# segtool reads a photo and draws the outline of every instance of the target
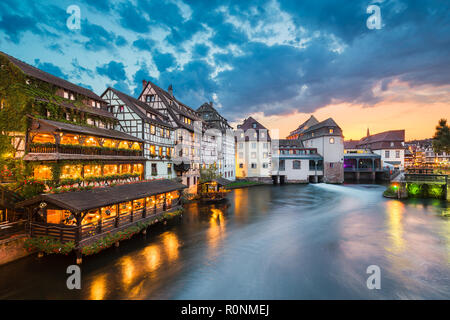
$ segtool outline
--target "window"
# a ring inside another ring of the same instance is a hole
[[[393,147],[394,146],[394,142],[390,142],[390,146]]]
[[[391,151],[387,150],[385,152],[385,158],[389,158],[390,156],[390,152]]]
[[[268,149],[268,143],[263,143],[263,149]]]
[[[239,143],[239,149],[243,149],[243,143]]]
[[[297,160],[295,160],[294,159],[292,168],[295,169],[301,169],[301,161]]]
[[[240,163],[239,166],[239,168],[243,168],[243,163]]]
[[[263,165],[263,168],[266,168],[264,169],[268,168],[268,164],[267,163],[263,163],[262,167]]]
[[[151,95],[146,95],[146,102],[151,102],[155,101],[156,96],[153,94],[149,94]]]
[[[243,158],[243,152],[239,152],[239,158]]]
[[[252,126],[255,130],[257,126],[257,124],[255,123],[253,123]]]
[[[334,133],[334,129],[330,128],[329,130],[329,134],[333,134]]]
[[[268,158],[268,153],[266,152],[263,153],[263,157],[264,159]]]
[[[155,126],[151,125],[150,128],[150,130],[151,134],[155,135],[156,131]]]
[[[256,143],[252,143],[252,145],[251,143],[252,149],[256,149]]]
[[[330,144],[334,144],[335,143],[335,139],[334,138],[330,138],[329,141]]]
[[[279,163],[279,170],[281,171],[285,171],[285,160],[280,160]]]
[[[256,152],[252,152],[251,154],[251,158],[256,159]]]
[[[172,164],[170,163],[168,164],[167,165],[167,174],[170,175],[172,174]]]
[[[151,174],[152,176],[156,176],[157,174],[157,165],[156,163],[152,163],[151,166]]]
[[[396,152],[396,158],[400,158],[400,152],[398,149]]]
[[[257,164],[256,163],[252,163],[251,166],[252,169],[256,169],[257,168]]]
[[[329,166],[331,168],[335,167],[334,166],[334,163],[330,163]]]

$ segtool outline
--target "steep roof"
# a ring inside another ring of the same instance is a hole
[[[68,81],[53,75],[30,65],[9,55],[5,53],[0,51],[0,54],[4,56],[12,63],[16,66],[25,74],[29,76],[40,80],[54,85],[77,93],[93,99],[99,101],[103,101],[99,96],[90,90],[74,84]]]
[[[171,180],[163,179],[121,185],[112,187],[99,188],[90,190],[52,194],[42,194],[36,197],[18,203],[16,207],[26,207],[43,201],[51,203],[57,206],[71,211],[77,213],[96,208],[147,197],[158,194],[186,188],[183,184]]]
[[[314,125],[319,123],[319,121],[312,115],[311,114],[310,118],[298,126],[297,129],[296,129],[290,133],[290,135],[302,133],[303,132],[310,127]]]
[[[202,117],[204,121],[208,123],[212,127],[220,129],[232,129],[232,128],[228,123],[227,119],[226,119],[213,107],[213,103],[212,102],[208,103],[207,102],[203,104],[197,109],[197,111]],[[206,117],[207,113],[211,114],[211,116]]]
[[[358,146],[359,142],[358,140],[346,140],[348,141],[344,141],[344,149],[357,149],[357,144]]]
[[[339,127],[335,121],[331,118],[329,118],[325,120],[313,125],[310,127],[304,130],[303,132],[309,132],[325,127]]]
[[[297,139],[280,139],[279,141],[278,139],[278,144],[279,148],[285,147],[298,148],[304,148],[303,142],[301,140]]]
[[[146,121],[151,122],[157,123],[164,126],[172,128],[167,118],[167,117],[144,102],[128,95],[116,89],[110,87],[105,91],[110,90],[116,94],[124,103],[135,111],[140,117]],[[157,117],[154,119],[147,116],[146,111],[152,113]]]
[[[370,135],[367,137],[363,137],[360,141],[360,143],[372,143],[376,142],[389,141],[389,142],[394,141],[404,141],[405,139],[405,130],[389,130],[391,131],[387,131],[372,135]]]
[[[267,130],[267,128],[265,127],[252,117],[251,116],[244,120],[245,121],[241,124],[243,125],[238,126],[238,129],[241,129],[245,131],[249,130],[249,129],[260,129]],[[256,124],[256,127],[254,128],[252,124]]]

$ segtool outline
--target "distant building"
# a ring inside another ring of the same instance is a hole
[[[309,119],[303,123],[299,125],[299,127],[295,130],[290,133],[286,138],[286,139],[290,140],[301,139],[302,136],[304,131],[308,129],[312,126],[318,124],[319,122],[315,117],[311,115]]]
[[[305,148],[301,140],[297,139],[284,139],[280,140],[272,140],[272,178],[275,183],[297,183],[318,182],[322,180],[323,174],[323,158],[317,152],[317,148]]]
[[[370,150],[375,153],[381,155],[381,163],[382,167],[392,167],[400,169],[404,169],[404,161],[405,147],[404,143],[405,137],[405,130],[391,130],[372,135],[368,135],[360,140],[358,144],[358,148],[364,148]]]
[[[383,171],[381,167],[381,156],[377,154],[366,148],[358,146],[360,140],[349,140],[344,142],[344,176],[345,180],[354,180],[358,181],[361,179],[368,179],[375,181],[377,177],[377,172],[379,179]]]
[[[298,127],[304,127],[297,133],[306,148],[316,148],[319,155],[321,155],[323,159],[323,181],[327,183],[343,183],[344,179],[344,172],[343,168],[344,160],[344,143],[342,130],[332,118],[316,123],[316,118],[312,117]]]
[[[235,135],[236,145],[236,178],[248,178],[256,180],[271,180],[271,140],[268,129],[266,128],[253,118],[249,117],[240,125],[238,125]]]
[[[217,151],[216,160],[219,173],[225,178],[231,180],[235,180],[235,141],[233,129],[225,118],[221,116],[217,110],[213,106],[213,102],[205,103],[196,110],[201,116],[204,122],[208,124],[208,132],[212,129],[217,131],[216,139]]]

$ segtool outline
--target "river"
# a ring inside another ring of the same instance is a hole
[[[49,256],[39,259],[34,255],[0,267],[0,299],[450,299],[450,219],[441,215],[450,210],[446,202],[437,200],[415,200],[401,201],[382,198],[385,187],[378,185],[340,185],[310,184],[306,185],[261,186],[233,190],[229,195],[228,204],[214,205],[189,204],[181,220],[150,229],[148,233],[120,243],[120,248],[110,248],[97,255],[83,258],[81,291],[66,289],[66,267],[74,262],[74,256]],[[369,265],[379,266],[381,273],[381,289],[368,290],[366,281],[369,276],[365,271]]]

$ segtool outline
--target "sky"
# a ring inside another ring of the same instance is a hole
[[[1,0],[0,5],[0,50],[48,72],[90,89],[100,95],[109,86],[137,97],[142,89],[142,79],[150,80],[165,89],[172,83],[175,98],[196,109],[205,102],[212,101],[219,112],[234,126],[250,115],[283,137],[312,115],[321,120],[331,117],[340,125],[346,139],[358,139],[365,135],[368,127],[371,133],[405,128],[407,139],[431,138],[440,117],[450,119],[450,2],[437,0],[331,1],[272,0],[264,1],[199,0],[65,1]],[[368,28],[367,20],[374,21],[374,11],[366,11],[371,4],[380,8],[379,28]],[[74,5],[80,9],[79,29],[72,13],[68,8]]]

